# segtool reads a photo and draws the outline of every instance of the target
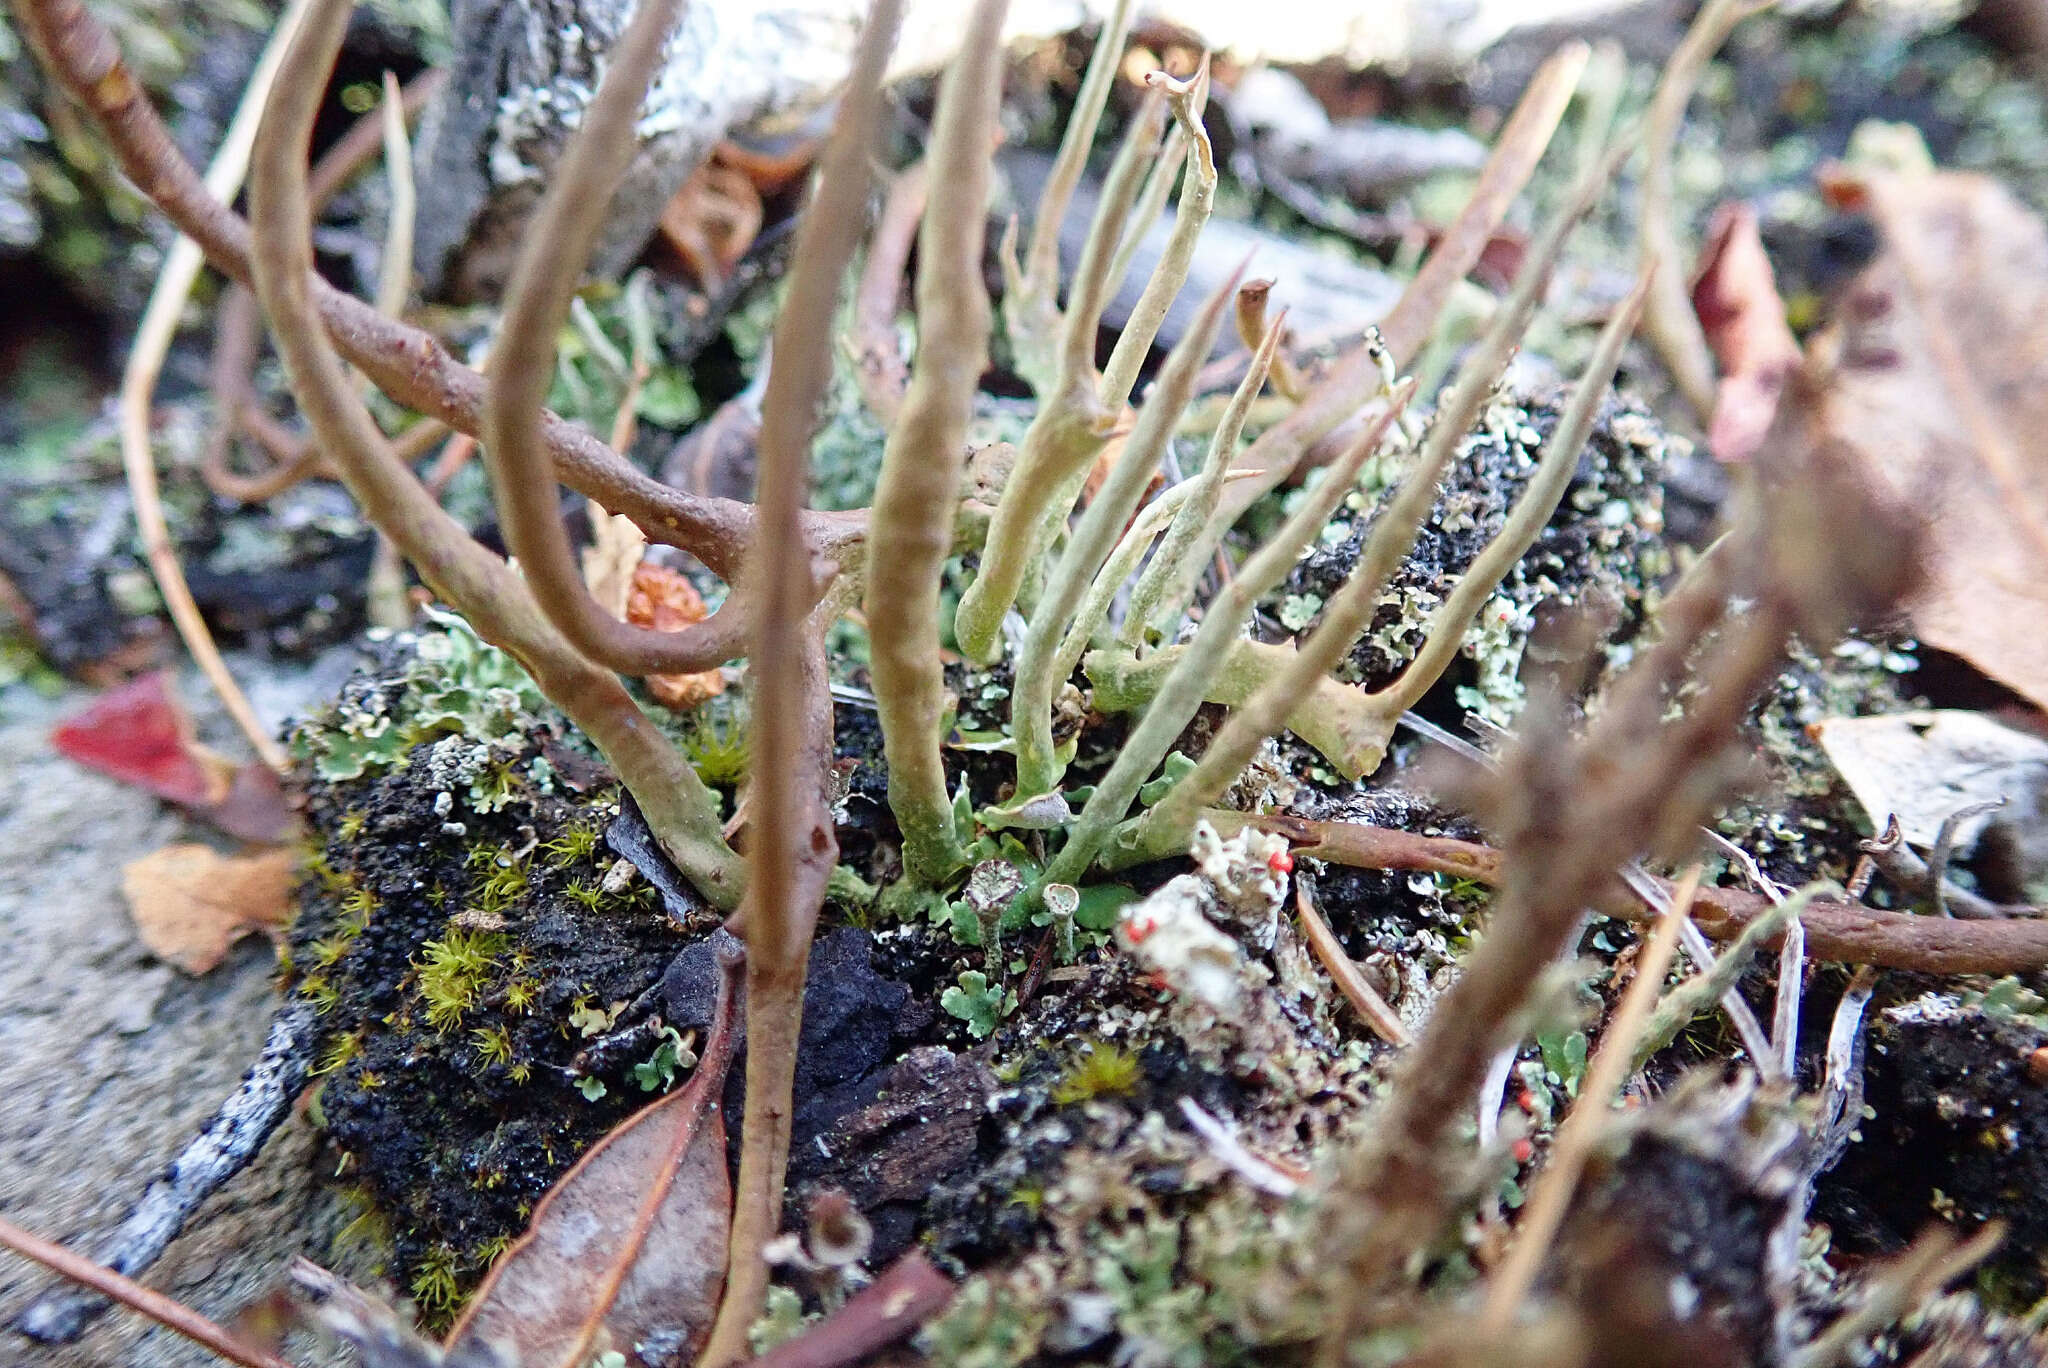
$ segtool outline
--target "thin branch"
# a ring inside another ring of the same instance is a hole
[[[985,0],[974,9],[958,58],[943,77],[929,159],[935,181],[922,235],[916,289],[921,333],[909,390],[887,440],[871,518],[866,598],[874,687],[888,768],[889,804],[903,832],[905,876],[927,887],[952,874],[964,860],[940,751],[944,685],[938,637],[943,564],[951,549],[967,428],[985,359],[990,313],[981,273],[991,163],[986,151],[995,129],[1001,91],[1000,32],[1008,0]]]
[[[1871,908],[1843,898],[1817,897],[1800,910],[1810,959],[1940,974],[2015,974],[2048,969],[2048,921],[2039,920],[2040,908],[2013,908],[2007,920],[1973,921],[1932,918]],[[1214,809],[1202,814],[1226,836],[1248,823],[1296,842],[1295,854],[1357,868],[1435,872],[1497,886],[1501,881],[1500,851],[1484,844],[1353,823],[1311,820],[1282,815],[1260,816]],[[1714,940],[1730,941],[1774,906],[1764,897],[1739,888],[1703,887],[1696,900],[1694,922]],[[1597,892],[1591,903],[1606,915],[1641,922],[1649,913],[1618,876]],[[1670,881],[1652,880],[1669,897]]]
[[[1305,878],[1296,876],[1296,911],[1312,951],[1330,974],[1338,989],[1371,1029],[1389,1044],[1402,1048],[1412,1044],[1412,1037],[1396,1013],[1366,979],[1315,907]]]
[[[131,1276],[145,1272],[181,1232],[192,1215],[257,1155],[302,1091],[311,1065],[315,1020],[312,1006],[295,998],[279,1009],[270,1024],[260,1055],[233,1092],[140,1195],[119,1224],[94,1248],[94,1261],[114,1273]],[[72,1343],[106,1306],[100,1298],[69,1288],[57,1288],[40,1296],[14,1318],[14,1329],[44,1344]]]
[[[1609,392],[1623,350],[1635,328],[1653,279],[1654,263],[1643,268],[1636,283],[1611,316],[1553,432],[1546,441],[1538,465],[1500,531],[1462,573],[1449,594],[1433,615],[1424,644],[1395,681],[1373,695],[1387,714],[1387,735],[1400,714],[1416,706],[1454,660],[1472,620],[1515,564],[1519,562],[1551,520],[1577,472],[1580,454]]]
[[[1050,545],[1077,499],[1086,473],[1115,430],[1121,411],[1108,409],[1098,399],[1094,357],[1101,314],[1110,294],[1110,267],[1119,236],[1140,188],[1143,165],[1154,154],[1166,116],[1166,102],[1155,92],[1135,114],[1106,179],[1060,322],[1056,383],[1040,393],[1040,406],[1025,434],[1013,468],[1001,492],[983,544],[981,565],[955,611],[954,636],[963,653],[977,662],[991,662],[999,651],[1001,622],[1015,602],[1027,574]]]
[[[41,1239],[0,1216],[0,1245],[110,1298],[241,1368],[296,1368],[286,1360],[243,1342],[218,1324],[170,1298],[96,1264],[61,1245]]]
[[[1119,412],[1128,399],[1169,308],[1187,279],[1201,230],[1210,217],[1218,182],[1210,141],[1201,121],[1210,85],[1210,64],[1206,54],[1193,78],[1180,82],[1161,70],[1146,74],[1147,87],[1164,92],[1187,148],[1187,167],[1173,228],[1168,243],[1118,337],[1099,384],[1097,401],[1105,411]],[[1112,253],[1111,274],[1115,275],[1115,257]],[[1168,156],[1176,144],[1168,143]]]
[[[1258,600],[1291,569],[1335,508],[1351,491],[1364,461],[1373,455],[1412,394],[1412,381],[1394,387],[1385,413],[1348,450],[1210,606],[1196,635],[1100,780],[1068,834],[1068,839],[1040,882],[1078,883],[1126,814],[1137,794],[1200,707],[1212,675],[1223,665]],[[1184,832],[1169,823],[1139,829],[1174,833],[1175,847],[1166,853],[1180,853],[1193,829],[1192,821]],[[1195,774],[1218,743],[1214,741]]]
[[[1110,265],[1109,278],[1113,290],[1119,290],[1128,277],[1132,260],[1162,212],[1175,184],[1176,168],[1184,164],[1188,142],[1185,130],[1177,125],[1169,131],[1162,153],[1151,167]]]
[[[120,447],[139,537],[164,604],[187,649],[262,762],[282,775],[290,764],[284,750],[265,727],[223,661],[186,581],[165,520],[151,439],[153,400],[158,377],[203,264],[203,253],[193,238],[180,234],[171,247],[145,309],[122,378],[119,407]],[[295,0],[282,17],[254,71],[205,180],[204,190],[216,197],[231,197],[239,187],[247,168],[259,118],[287,46],[302,23],[310,0]]]
[[[331,473],[316,447],[289,434],[258,407],[252,376],[263,338],[261,312],[248,284],[231,280],[216,309],[210,381],[216,408],[215,426],[200,471],[213,493],[243,503],[263,502],[303,479]],[[316,218],[335,194],[372,160],[384,144],[388,102],[359,118],[314,164],[309,181],[310,210]],[[446,70],[430,69],[403,86],[399,105],[406,120],[413,120],[446,81]],[[248,434],[271,452],[272,466],[258,475],[242,475],[232,470],[228,460],[236,433]],[[430,420],[414,427],[398,440],[403,452],[409,439],[423,444],[406,455],[410,461],[447,430],[445,426]]]
[[[1054,679],[1069,678],[1106,617],[1118,591],[1122,589],[1143,554],[1170,519],[1177,519],[1190,500],[1199,496],[1199,479],[1184,481],[1164,491],[1137,511],[1117,546],[1098,573],[1059,646],[1052,672]]]
[[[1056,384],[1058,368],[1055,338],[1058,334],[1059,234],[1082,174],[1121,62],[1132,19],[1133,0],[1117,0],[1097,39],[1084,79],[1053,165],[1039,199],[1024,264],[1016,262],[1013,242],[1004,252],[1005,293],[1003,311],[1004,326],[1020,371],[1043,398]]]
[[[855,379],[866,405],[886,430],[893,430],[911,378],[897,328],[899,301],[911,249],[926,210],[930,176],[928,161],[921,159],[895,176],[869,244],[855,295],[850,344]],[[974,261],[975,288],[982,293],[986,313],[985,289],[979,281],[980,259]],[[975,340],[985,353],[986,335]],[[975,49],[963,46],[961,52],[968,55]],[[986,146],[980,162],[987,165]]]
[[[739,919],[748,946],[746,1103],[725,1294],[701,1363],[716,1368],[746,1356],[747,1333],[764,1303],[768,1270],[761,1251],[779,1227],[790,1134],[793,1086],[809,948],[838,849],[827,798],[832,760],[832,711],[822,634],[841,605],[829,594],[812,623],[805,616],[818,597],[815,567],[797,549],[803,547],[802,511],[810,476],[810,450],[833,369],[835,327],[841,286],[863,231],[883,73],[901,21],[901,0],[876,0],[868,15],[815,193],[799,231],[784,306],[776,327],[759,440],[758,533],[748,574],[761,595],[749,653],[751,704],[749,891]]]
[[[1232,715],[1197,764],[1145,818],[1137,847],[1155,850],[1177,846],[1191,832],[1200,809],[1216,802],[1268,737],[1278,733],[1301,703],[1346,656],[1375,613],[1382,590],[1408,554],[1437,497],[1438,484],[1531,318],[1570,232],[1604,190],[1625,146],[1619,144],[1578,179],[1568,203],[1532,248],[1509,297],[1438,412],[1421,453],[1371,531],[1350,575],[1324,607],[1322,620],[1280,671]],[[1619,341],[1606,336],[1575,396],[1573,405],[1586,404],[1585,427],[1618,359]],[[1371,740],[1383,728],[1389,733],[1403,706],[1393,707],[1381,724],[1378,705],[1368,703],[1367,734],[1357,740],[1360,771],[1376,768],[1385,739]],[[1553,441],[1572,436],[1561,427]]]

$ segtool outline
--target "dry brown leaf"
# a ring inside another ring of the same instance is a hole
[[[1730,203],[1715,210],[1691,302],[1720,370],[1708,435],[1708,447],[1717,459],[1728,464],[1744,464],[1754,455],[1770,428],[1786,383],[1802,360],[1800,348],[1785,318],[1784,305],[1759,233],[1756,212],[1746,204]]]
[[[633,569],[624,619],[634,625],[671,632],[703,620],[709,612],[699,593],[684,574],[668,567],[642,562]],[[693,708],[724,691],[724,676],[718,669],[695,673],[646,676],[649,692],[663,705],[680,711]]]
[[[282,927],[288,916],[296,858],[289,849],[227,857],[202,844],[169,845],[125,866],[123,885],[137,931],[149,951],[190,975],[203,975],[218,965],[230,947],[245,935]]]
[[[1918,639],[1956,655],[2040,706],[2048,702],[2048,496],[2048,232],[2048,228],[1992,179],[1970,173],[1837,173],[1829,188],[1837,200],[1867,207],[1884,242],[1878,255],[1846,292],[1834,320],[1808,347],[1807,379],[1816,395],[1807,430],[1850,464],[1867,484],[1924,526],[1924,582],[1908,605]]]
[[[1952,709],[1821,720],[1809,729],[1864,810],[1874,830],[1883,830],[1888,818],[1897,818],[1906,841],[1923,849],[1933,846],[1943,823],[1960,810],[1992,802],[2009,804],[1999,812],[1980,812],[1959,822],[1952,835],[1959,849],[1969,849],[1988,825],[2033,819],[2048,806],[2048,739],[2005,725],[1983,713]]]
[[[712,1324],[723,1285],[731,1216],[731,1194],[721,1093],[734,1046],[734,1021],[743,953],[734,939],[720,931],[718,995],[702,1061],[687,1085],[622,1122],[560,1179],[536,1208],[527,1234],[499,1260],[448,1338],[453,1357],[489,1349],[522,1368],[580,1368],[614,1350],[635,1368],[689,1358]]]

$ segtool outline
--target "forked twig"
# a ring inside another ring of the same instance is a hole
[[[610,200],[637,146],[638,113],[682,6],[682,0],[644,0],[608,57],[604,77],[556,166],[513,271],[498,339],[493,348],[480,436],[507,545],[521,564],[535,600],[554,627],[590,659],[630,675],[703,672],[742,652],[746,623],[728,606],[677,632],[642,627],[622,620],[592,598],[563,524],[557,477],[544,440],[545,401],[555,374],[556,344],[585,265],[609,211]],[[783,545],[800,545],[800,530]]]

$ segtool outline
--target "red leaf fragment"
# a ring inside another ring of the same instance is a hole
[[[1723,464],[1746,464],[1762,444],[1774,418],[1785,385],[1802,360],[1801,349],[1785,319],[1785,308],[1776,286],[1772,267],[1760,238],[1756,212],[1747,204],[1729,203],[1715,210],[1692,297],[1693,306],[1721,371],[1708,433],[1709,450]]]
[[[56,727],[51,738],[59,753],[91,769],[182,804],[202,808],[222,801],[229,793],[234,765],[196,741],[191,718],[171,693],[167,674],[157,670],[105,692],[76,716]]]

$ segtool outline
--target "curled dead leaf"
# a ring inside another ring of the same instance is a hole
[[[744,954],[735,938],[720,930],[718,992],[703,1057],[687,1085],[622,1122],[560,1179],[536,1208],[528,1232],[496,1264],[447,1339],[452,1358],[487,1362],[488,1353],[521,1368],[578,1368],[611,1351],[638,1368],[687,1359],[709,1331],[723,1285],[732,1210],[721,1094],[734,1046],[736,1007]]]
[[[273,850],[251,855],[225,856],[200,843],[167,846],[125,866],[122,884],[138,934],[151,952],[188,974],[201,976],[217,966],[234,942],[251,933],[274,931],[288,920],[296,857],[289,850]]]
[[[671,632],[702,620],[709,614],[705,603],[689,579],[673,568],[642,562],[634,568],[626,604],[626,620],[631,624]],[[724,676],[717,668],[697,673],[647,676],[648,691],[663,705],[681,711],[695,707],[724,691]]]
[[[2048,417],[2048,227],[1988,176],[1958,173],[1837,172],[1831,186],[1837,202],[1867,207],[1883,243],[1876,257],[1846,290],[1829,325],[1810,341],[1798,384],[1801,408],[1771,439],[1788,445],[1758,454],[1758,467],[1824,458],[1920,528],[1922,546],[1921,586],[1906,600],[1913,632],[1924,643],[1957,655],[2037,705],[2048,705],[2048,452],[2040,442]]]

